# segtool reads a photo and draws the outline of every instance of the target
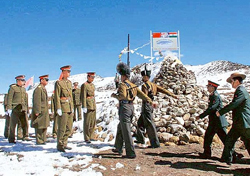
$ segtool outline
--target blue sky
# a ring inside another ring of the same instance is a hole
[[[250,36],[249,32],[250,26],[250,1],[244,0],[239,1],[235,0],[225,0],[221,1],[215,0],[204,1],[200,0],[185,1],[167,0],[146,0],[142,1],[122,0],[117,1],[113,0],[98,1],[74,0],[49,1],[39,0],[34,1],[28,0],[21,1],[19,0],[6,1],[0,1],[0,56],[1,62],[0,67],[1,71],[0,76],[1,85],[0,89],[0,93],[4,93],[8,91],[9,85],[15,82],[14,77],[21,74],[25,74],[27,79],[34,75],[37,83],[39,75],[49,74],[51,80],[57,79],[60,74],[60,67],[68,64],[72,65],[72,74],[78,74],[90,71],[96,71],[97,74],[104,77],[110,76],[114,76],[119,54],[122,49],[127,46],[127,35],[130,34],[130,48],[133,49],[149,42],[149,33],[151,29],[154,32],[173,32],[180,31],[182,62],[185,64],[197,65],[206,63],[217,60],[225,60],[250,65]],[[135,54],[130,54],[131,66],[149,61]],[[144,55],[150,55],[150,46],[141,49],[137,51]],[[123,55],[122,60],[126,63],[127,56]]]

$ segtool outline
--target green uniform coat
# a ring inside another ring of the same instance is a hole
[[[31,121],[32,127],[39,129],[43,129],[48,127],[50,122],[49,119],[48,102],[48,97],[46,89],[42,84],[41,84],[37,86],[33,93],[33,101],[32,116]],[[34,115],[36,114],[40,114],[38,116]]]

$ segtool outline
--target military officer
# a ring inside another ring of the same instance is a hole
[[[210,94],[209,96],[209,100],[208,107],[203,113],[196,117],[197,120],[202,119],[208,115],[209,117],[209,124],[205,134],[204,140],[204,144],[203,149],[204,147],[204,152],[198,154],[203,158],[207,158],[205,159],[211,158],[211,144],[214,136],[217,132],[217,134],[223,143],[225,142],[227,131],[226,129],[228,125],[228,123],[224,115],[219,116],[219,118],[217,117],[215,113],[219,110],[223,108],[223,105],[222,100],[218,92],[217,91],[218,84],[209,80],[208,79],[207,89]]]
[[[78,121],[82,119],[81,109],[81,105],[80,96],[81,90],[78,86],[78,82],[74,82],[73,84],[74,86],[72,92],[73,96],[74,110],[74,116],[73,120],[76,121],[76,114],[77,112]]]
[[[57,134],[58,124],[57,125],[58,121],[57,123],[58,119],[57,114],[55,111],[55,104],[54,95],[54,91],[51,97],[51,110],[54,122],[53,121],[53,125],[52,134],[54,139],[57,138]]]
[[[7,98],[8,94],[5,94],[4,96],[4,100],[3,105],[4,103],[5,118],[5,123],[4,136],[7,140],[8,137],[9,127],[10,120],[10,117],[7,111]]]
[[[151,104],[146,101],[143,101],[142,105],[142,109],[140,118],[138,120],[137,124],[136,139],[138,139],[134,142],[143,144],[145,143],[145,139],[143,135],[145,128],[148,135],[150,142],[151,146],[148,146],[148,148],[156,148],[160,147],[159,139],[158,139],[155,125],[153,121],[153,108]],[[153,101],[155,95],[159,92],[170,95],[171,96],[175,98],[177,98],[177,96],[171,92],[149,81],[151,73],[151,71],[147,66],[145,63],[145,68],[142,72],[141,70],[142,79],[144,83],[142,86],[142,91]]]
[[[93,83],[95,76],[95,72],[88,72],[87,75],[87,80],[81,87],[81,97],[82,107],[82,111],[84,114],[84,139],[86,143],[91,143],[91,140],[95,140],[94,137],[94,132],[96,124],[96,111],[95,92],[95,87]]]
[[[29,140],[28,135],[28,129],[27,125],[26,114],[28,110],[28,99],[25,88],[23,87],[25,83],[25,77],[24,75],[20,75],[15,77],[16,81],[16,84],[11,84],[8,92],[7,107],[8,110],[7,111],[10,117],[10,124],[8,137],[9,143],[16,143],[15,140],[15,130],[19,119],[23,128],[24,126],[23,130],[24,136],[23,135],[23,140]]]
[[[36,144],[39,145],[44,145],[46,142],[47,127],[48,127],[50,122],[49,118],[48,103],[48,96],[47,91],[45,87],[48,83],[49,79],[48,80],[49,75],[44,75],[39,77],[40,81],[40,83],[35,89],[33,93],[33,103],[32,114],[31,123],[33,128],[35,128],[36,140]]]
[[[67,79],[70,75],[71,70],[71,66],[67,65],[60,68],[62,71],[62,79],[57,81],[56,80],[55,87],[55,95],[54,95],[56,111],[58,116],[58,121],[57,142],[57,150],[61,152],[65,152],[65,148],[69,150],[73,148],[67,146],[68,140],[68,138],[71,133],[73,121],[73,103],[72,88],[72,84],[70,80]]]
[[[234,95],[232,102],[227,105],[223,108],[216,112],[216,114],[218,117],[232,110],[232,118],[233,122],[232,127],[227,135],[225,142],[224,147],[223,153],[221,159],[222,162],[226,162],[230,166],[232,162],[232,156],[234,151],[234,147],[235,143],[240,136],[241,140],[245,143],[245,147],[250,155],[250,98],[249,94],[244,86],[242,85],[243,81],[246,77],[246,75],[244,74],[238,73],[236,72],[231,74],[231,75],[228,79],[227,77],[227,82],[231,84],[234,89],[236,89]]]
[[[129,81],[130,74],[130,70],[128,66],[124,63],[120,62],[117,66],[117,71],[121,76],[121,83],[119,84],[118,91],[116,94],[114,93],[110,96],[119,100],[119,118],[120,122],[118,125],[117,129],[117,133],[115,141],[115,147],[112,151],[117,153],[122,154],[122,149],[124,141],[125,143],[126,155],[123,157],[127,158],[131,158],[132,159],[136,157],[131,134],[131,123],[133,116],[134,107],[133,106],[133,101],[135,98],[137,96],[150,104],[153,104],[152,100],[146,95],[134,84]]]

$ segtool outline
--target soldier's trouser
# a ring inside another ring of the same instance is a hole
[[[28,130],[26,117],[26,113],[22,111],[23,112],[19,111],[21,110],[13,109],[10,120],[10,125],[8,138],[9,142],[14,142],[15,140],[15,132],[16,126],[18,122],[19,119],[23,130],[23,134],[27,135],[28,137],[28,133],[27,129]],[[25,137],[27,136],[22,136]]]
[[[84,114],[84,139],[85,141],[89,141],[90,139],[94,139],[94,134],[96,123],[96,110],[89,110],[88,108],[87,113]]]
[[[28,137],[28,118],[26,112],[25,115],[25,119],[20,119],[18,120],[17,131],[17,139],[22,139],[26,137]]]
[[[241,137],[242,141],[243,141],[248,152],[250,155],[250,128],[238,127],[232,127],[227,135],[225,142],[224,147],[223,153],[221,158],[225,160],[227,162],[232,162],[232,156],[234,152],[234,146],[238,138]]]
[[[57,136],[58,124],[58,115],[56,114],[54,114],[53,120],[54,118],[53,126],[53,130],[52,131],[53,137],[56,136]]]
[[[119,110],[119,118],[120,122],[118,125],[117,129],[117,133],[115,141],[115,147],[118,151],[122,152],[123,142],[125,142],[125,148],[127,157],[128,156],[134,156],[135,154],[131,133],[131,123],[133,116],[133,111],[134,109],[133,104],[124,104],[120,103]]]
[[[6,138],[8,138],[9,127],[10,121],[10,116],[9,115],[5,115],[5,123],[4,136]]]
[[[62,113],[62,116],[57,116],[58,120],[58,124],[57,139],[57,148],[61,148],[67,146],[68,140],[68,138],[71,133],[73,122],[73,113]]]
[[[145,139],[143,134],[145,129],[147,133],[152,147],[159,147],[160,145],[159,140],[157,136],[157,133],[155,125],[153,121],[153,107],[148,103],[143,103],[142,106],[142,112],[140,118],[138,119],[137,128],[136,137],[138,142],[140,142],[143,144],[145,143]]]
[[[40,129],[36,128],[35,127],[36,140],[36,144],[45,144],[45,143],[47,139],[46,135],[47,133],[47,128]]]
[[[224,145],[226,138],[227,134],[226,127],[221,128],[217,128],[212,125],[209,125],[205,133],[204,140],[204,154],[209,157],[211,157],[211,146],[214,135],[217,133],[217,134],[223,143]]]
[[[76,120],[76,113],[77,113],[78,121],[82,120],[81,106],[82,105],[74,105],[74,115],[73,119]],[[77,111],[78,112],[76,112],[76,111]]]

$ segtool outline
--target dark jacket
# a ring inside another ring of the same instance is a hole
[[[248,128],[250,128],[250,99],[249,94],[245,88],[241,84],[235,91],[233,101],[218,112],[222,115],[232,110],[232,113],[233,127]]]
[[[208,108],[203,113],[198,116],[201,118],[203,118],[209,115],[209,125],[211,125],[219,127],[224,127],[228,126],[228,123],[224,115],[222,115],[219,117],[216,116],[216,111],[218,111],[223,108],[222,100],[220,96],[216,90],[212,95],[209,95],[209,99]]]

